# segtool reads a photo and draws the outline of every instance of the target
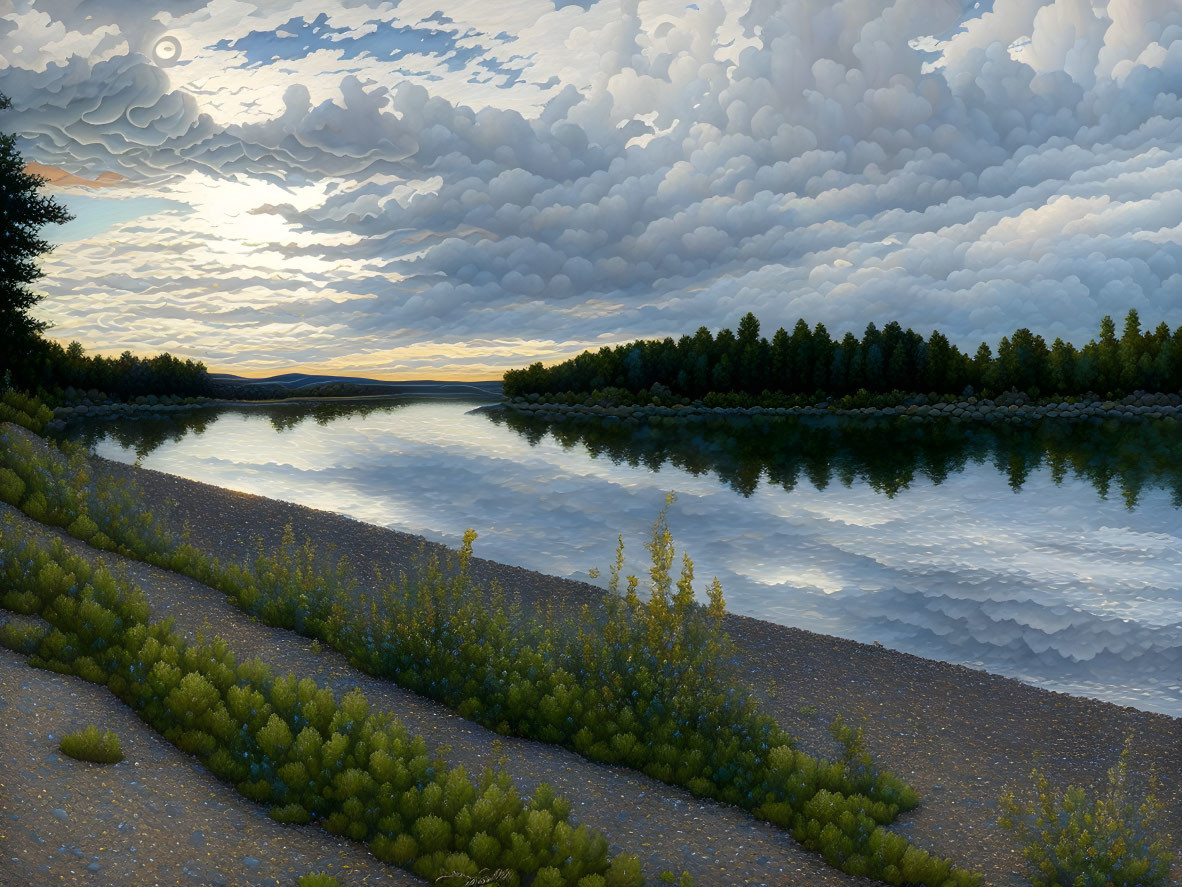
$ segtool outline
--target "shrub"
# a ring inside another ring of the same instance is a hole
[[[1152,776],[1145,794],[1138,799],[1130,783],[1131,736],[1115,766],[1108,771],[1106,789],[1096,796],[1075,785],[1061,791],[1054,790],[1046,776],[1036,768],[1032,772],[1033,796],[1020,797],[1010,790],[1001,797],[1002,816],[999,824],[1016,834],[1028,864],[1032,887],[1162,887],[1170,883],[1171,853],[1167,850],[1169,839],[1161,827],[1165,806],[1156,796]]]
[[[10,620],[0,626],[0,644],[6,648],[23,655],[29,655],[39,647],[49,633],[48,627],[34,622]],[[34,604],[35,596],[29,596],[28,602],[31,609]],[[3,602],[8,609],[18,609],[7,606],[10,602],[5,595]]]
[[[0,500],[18,507],[25,493],[25,484],[15,472],[8,468],[0,468]]]
[[[93,725],[89,725],[82,730],[67,734],[62,737],[60,744],[61,751],[71,757],[84,761],[108,764],[117,763],[123,760],[120,741],[117,735],[111,730],[101,730]]]
[[[35,433],[40,434],[53,417],[52,411],[36,397],[11,389],[0,392],[0,422],[11,422],[29,429]]]

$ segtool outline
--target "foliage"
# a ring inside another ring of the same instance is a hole
[[[1182,328],[1172,331],[1164,322],[1151,331],[1143,331],[1137,311],[1129,310],[1119,339],[1111,317],[1103,318],[1099,338],[1078,349],[1058,338],[1051,344],[1027,329],[1019,329],[999,342],[996,353],[984,342],[973,355],[961,351],[937,330],[927,338],[892,321],[880,330],[871,322],[860,338],[849,332],[837,340],[821,323],[812,328],[801,318],[790,333],[781,328],[768,340],[759,336],[760,322],[749,312],[740,322],[737,334],[726,328],[714,336],[705,326],[677,340],[641,340],[584,353],[548,368],[539,363],[505,373],[503,391],[508,396],[573,392],[577,398],[611,388],[627,391],[627,400],[682,398],[737,395],[780,406],[779,398],[806,396],[810,399],[895,391],[959,394],[968,386],[985,394],[1015,389],[1037,394],[1064,396],[1089,392],[1182,391]]]
[[[0,348],[0,367],[6,375],[11,372],[19,376],[31,349],[46,324],[31,317],[30,310],[43,298],[28,287],[43,275],[36,261],[53,248],[39,236],[44,225],[64,223],[71,218],[64,208],[49,197],[38,193],[46,179],[25,172],[25,163],[16,147],[16,136],[0,133],[0,266]],[[0,95],[0,112],[12,106],[7,97]]]
[[[501,588],[477,586],[468,572],[475,532],[470,531],[452,562],[423,557],[418,569],[372,591],[363,591],[346,563],[329,561],[309,543],[298,545],[289,530],[276,552],[262,552],[250,565],[222,564],[162,529],[161,522],[137,505],[133,491],[90,480],[84,455],[38,455],[15,440],[7,450],[0,438],[0,455],[31,489],[20,507],[35,518],[69,527],[85,514],[101,529],[90,541],[190,576],[224,592],[243,609],[270,624],[290,628],[337,648],[360,668],[448,704],[464,716],[498,730],[570,747],[593,760],[625,765],[698,794],[740,806],[780,826],[843,869],[889,880],[907,854],[911,882],[936,885],[975,883],[974,877],[882,831],[900,812],[917,805],[915,793],[892,774],[820,760],[792,748],[792,740],[758,706],[738,677],[723,621],[725,606],[717,580],[708,591],[708,607],[694,600],[692,560],[684,556],[677,580],[671,572],[677,556],[663,513],[647,545],[652,559],[647,602],[639,599],[639,579],[628,576],[622,592],[623,539],[611,572],[612,594],[578,612],[533,613]],[[382,848],[395,862],[418,847],[423,834]],[[303,812],[277,802],[275,816],[297,822]],[[279,735],[276,750],[288,742]]]
[[[121,399],[163,396],[195,397],[213,395],[213,384],[203,363],[191,360],[183,360],[166,353],[143,358],[125,350],[119,357],[106,358],[100,355],[87,356],[79,342],[72,342],[66,347],[55,341],[42,339],[37,342],[26,362],[23,370],[28,386],[39,388],[45,397],[57,405],[86,397],[104,399],[109,395]]]
[[[312,873],[300,877],[297,882],[297,887],[340,887],[340,883],[337,878],[321,873]]]
[[[425,879],[486,864],[510,869],[527,882],[545,870],[557,870],[559,886],[574,887],[587,875],[602,874],[608,883],[641,887],[634,857],[608,858],[606,839],[568,821],[569,805],[543,784],[531,800],[520,799],[508,774],[488,769],[476,780],[428,754],[427,744],[387,713],[374,713],[358,689],[340,698],[310,679],[275,675],[259,660],[239,663],[222,640],[190,644],[174,631],[170,621],[152,621],[142,592],[126,580],[73,555],[57,540],[46,548],[0,526],[0,587],[7,588],[3,606],[19,600],[22,610],[36,612],[52,627],[30,659],[35,664],[104,684],[177,747],[200,758],[212,772],[250,798],[272,806],[298,806],[330,832],[366,842],[379,858],[402,865]]]
[[[48,634],[48,630],[44,625],[34,621],[10,619],[0,625],[0,645],[8,649],[23,655],[28,655],[37,649]],[[20,602],[16,600],[9,600],[8,604],[20,608]]]
[[[1029,876],[1034,887],[1162,887],[1170,883],[1171,855],[1162,825],[1165,804],[1156,797],[1152,777],[1147,792],[1139,799],[1130,783],[1131,736],[1115,766],[1109,770],[1104,791],[1094,795],[1075,785],[1056,792],[1045,775],[1036,768],[1031,774],[1033,797],[1020,797],[1011,790],[1002,795],[1000,824],[1016,834],[1030,868]]]
[[[45,426],[53,417],[53,413],[37,398],[8,387],[0,393],[0,422],[10,422],[24,427],[38,434],[42,432]]]
[[[63,735],[60,744],[61,751],[71,757],[85,761],[108,764],[117,763],[123,760],[120,741],[117,735],[109,729],[101,730],[96,725],[89,725],[82,730]]]

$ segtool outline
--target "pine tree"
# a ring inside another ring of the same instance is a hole
[[[0,341],[6,344],[0,353],[0,371],[11,371],[16,380],[27,382],[28,363],[47,324],[32,317],[29,312],[43,297],[29,289],[29,285],[43,276],[36,260],[53,248],[39,236],[40,229],[48,224],[62,224],[72,217],[50,197],[37,193],[46,179],[26,172],[24,161],[16,146],[16,136],[0,133]],[[11,107],[8,98],[0,94],[0,111]]]

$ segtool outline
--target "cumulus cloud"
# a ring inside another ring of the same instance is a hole
[[[388,112],[420,134],[406,174],[431,170],[441,183],[407,202],[361,180],[305,213],[275,208],[309,230],[356,232],[424,290],[418,299],[379,301],[378,312],[429,312],[464,329],[463,306],[495,307],[530,330],[573,334],[580,324],[553,310],[573,302],[607,299],[624,306],[603,327],[624,334],[677,334],[701,322],[728,323],[750,308],[774,324],[802,315],[841,328],[894,317],[923,328],[940,326],[964,343],[996,337],[1020,324],[1079,341],[1093,334],[1100,316],[1136,307],[1146,316],[1181,323],[1182,245],[1176,234],[1182,140],[1182,9],[1171,3],[1113,4],[1111,13],[1078,0],[999,0],[991,11],[956,28],[962,10],[944,0],[781,4],[756,0],[742,17],[742,47],[718,44],[727,13],[716,4],[688,14],[681,26],[642,30],[626,19],[603,40],[635,51],[606,63],[584,95],[559,94],[534,119],[490,108],[476,114],[411,88],[392,93]],[[951,28],[938,65],[924,74],[925,55],[910,46],[918,35]]]
[[[279,226],[265,249],[317,262],[326,291],[316,304],[334,354],[375,350],[381,337],[413,331],[439,343],[510,336],[570,351],[598,340],[688,332],[702,324],[726,326],[751,309],[773,328],[802,316],[840,331],[894,318],[969,345],[1024,326],[1079,342],[1093,335],[1101,315],[1137,308],[1144,318],[1182,324],[1182,186],[1182,8],[1172,0],[1103,3],[1084,0],[997,0],[983,14],[953,0],[751,0],[738,7],[716,1],[678,10],[658,2],[561,6],[538,1],[538,15],[556,27],[549,42],[570,47],[570,66],[530,58],[539,34],[498,35],[534,83],[555,83],[537,107],[466,103],[464,93],[408,68],[405,38],[429,20],[423,9],[407,18],[358,5],[347,22],[296,14],[299,3],[257,14],[283,45],[282,58],[268,65],[264,27],[252,20],[214,46],[277,94],[270,114],[216,122],[192,89],[173,86],[182,65],[162,71],[141,50],[96,60],[77,56],[41,67],[11,61],[0,73],[0,89],[23,97],[14,120],[39,160],[122,174],[167,188],[191,175],[317,189],[316,199],[259,198],[249,210]],[[313,81],[284,79],[298,36],[310,57],[336,41],[335,62]],[[372,44],[383,33],[399,36],[380,59],[392,76],[377,79]],[[447,47],[467,47],[455,35],[473,33],[460,8]],[[271,340],[259,329],[247,340],[272,353],[292,337]],[[220,7],[193,4],[188,20],[213,21]],[[481,65],[455,55],[465,77]]]

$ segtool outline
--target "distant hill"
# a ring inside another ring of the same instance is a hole
[[[502,392],[501,380],[469,382],[428,380],[393,381],[336,375],[316,375],[301,373],[286,373],[264,378],[251,378],[225,373],[209,373],[210,381],[222,396],[244,396],[252,399],[278,397],[290,397],[295,395],[314,396],[410,395],[425,396],[500,396]]]

